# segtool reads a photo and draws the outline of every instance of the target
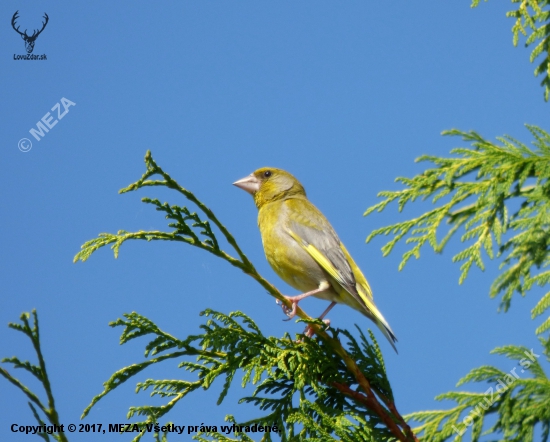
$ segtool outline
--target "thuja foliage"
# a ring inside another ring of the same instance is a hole
[[[406,422],[396,409],[379,347],[371,334],[371,344],[361,332],[359,342],[346,330],[325,330],[322,322],[311,318],[298,308],[297,315],[310,325],[317,339],[303,338],[297,343],[287,335],[282,338],[265,337],[250,318],[239,312],[227,315],[211,311],[205,313],[213,317],[202,327],[205,333],[179,340],[163,331],[150,320],[135,313],[128,314],[111,325],[125,327],[121,339],[122,343],[139,336],[152,335],[152,339],[146,347],[145,355],[152,358],[117,371],[105,385],[104,391],[96,397],[85,411],[84,417],[100,398],[150,365],[172,358],[196,357],[195,363],[185,359],[179,366],[198,375],[196,380],[149,380],[137,384],[138,391],[151,389],[153,395],[165,396],[169,400],[164,406],[140,406],[131,408],[128,417],[140,416],[145,418],[139,425],[150,425],[156,422],[175,406],[177,402],[195,390],[209,388],[214,380],[220,376],[225,379],[218,403],[222,401],[237,373],[242,374],[242,386],[251,383],[257,386],[253,396],[241,399],[268,413],[248,423],[275,425],[280,432],[265,434],[263,440],[269,441],[276,435],[283,440],[310,440],[315,441],[350,440],[382,441],[386,440],[413,441],[417,440]],[[143,198],[143,202],[152,205],[168,219],[171,231],[150,231],[103,233],[83,245],[75,260],[85,261],[98,249],[110,245],[116,257],[122,244],[129,240],[162,240],[183,242],[214,254],[251,276],[270,294],[291,307],[289,303],[274,286],[262,277],[239,247],[234,238],[209,208],[190,191],[181,186],[153,160],[148,151],[145,158],[146,171],[138,181],[123,189],[123,193],[151,186],[163,186],[176,191],[197,207],[201,214],[193,212],[186,207],[161,202],[155,199]],[[232,427],[233,439],[218,428],[196,435],[203,440],[251,440],[244,429]],[[215,233],[216,229],[233,252],[224,251]],[[231,415],[228,422],[237,423]]]
[[[46,397],[46,402],[33,392],[22,382],[13,376],[4,368],[0,366],[0,375],[18,388],[29,400],[28,404],[37,423],[30,431],[31,433],[39,436],[47,442],[54,440],[60,442],[68,442],[65,433],[66,429],[61,425],[58,413],[56,409],[51,385],[47,374],[46,367],[40,344],[40,338],[38,318],[36,311],[32,310],[33,326],[29,321],[32,314],[24,313],[20,316],[21,323],[8,323],[9,327],[26,335],[30,339],[38,360],[38,364],[34,364],[28,361],[22,361],[17,357],[2,358],[1,362],[12,364],[14,368],[19,368],[28,372],[40,382],[44,390]]]
[[[132,440],[137,441],[147,432],[147,428],[159,421],[183,399],[195,391],[209,389],[217,379],[221,379],[222,386],[217,403],[222,403],[235,377],[241,377],[241,387],[251,384],[256,385],[252,396],[242,398],[240,402],[251,403],[265,414],[246,422],[237,422],[233,416],[227,416],[228,424],[207,427],[196,436],[201,440],[251,440],[249,436],[263,436],[262,440],[312,440],[373,441],[396,440],[377,414],[357,398],[364,394],[351,388],[358,383],[340,358],[335,358],[332,348],[323,341],[308,339],[298,342],[286,335],[282,338],[264,336],[252,319],[239,311],[227,315],[207,309],[202,315],[211,318],[201,327],[202,333],[181,340],[161,330],[150,320],[134,312],[110,324],[114,327],[124,327],[121,337],[121,344],[146,335],[150,340],[145,347],[146,360],[118,370],[104,385],[104,391],[93,399],[84,412],[83,418],[101,398],[151,365],[171,359],[182,360],[178,366],[194,376],[194,380],[147,380],[137,383],[137,391],[151,391],[151,395],[166,398],[167,402],[159,406],[137,406],[129,408],[128,419],[137,416],[144,420],[134,423],[144,430]],[[330,329],[333,338],[345,337],[346,350],[369,381],[372,389],[389,401],[393,401],[393,395],[386,374],[381,352],[371,333],[372,344],[361,332],[359,342],[348,331]],[[254,425],[270,428],[263,434],[250,432]],[[197,431],[186,428],[185,433],[195,435]]]
[[[473,264],[484,270],[484,256],[501,260],[501,272],[490,287],[490,297],[501,296],[501,306],[505,311],[509,308],[514,292],[523,295],[535,285],[546,286],[550,283],[550,271],[544,270],[550,263],[549,243],[550,239],[550,135],[538,127],[527,126],[534,138],[534,149],[508,136],[498,138],[500,144],[486,140],[475,132],[447,131],[445,135],[460,136],[472,146],[452,150],[453,157],[422,156],[416,161],[428,161],[436,165],[413,178],[396,178],[406,188],[396,191],[385,191],[378,193],[384,200],[366,210],[365,215],[384,210],[391,202],[396,202],[401,212],[407,204],[419,199],[431,199],[436,207],[417,217],[374,230],[367,238],[367,242],[380,235],[389,235],[393,238],[382,248],[384,255],[388,255],[399,241],[404,240],[408,247],[398,268],[403,268],[411,257],[419,258],[421,247],[427,246],[440,253],[451,238],[462,229],[460,239],[469,245],[453,256],[453,262],[461,262],[460,284],[465,280]],[[532,310],[533,319],[550,310],[550,290],[538,302]],[[550,316],[535,331],[540,334],[550,329]]]
[[[521,442],[534,441],[536,427],[540,424],[542,442],[547,441],[550,430],[550,380],[544,371],[539,361],[541,354],[525,347],[511,345],[494,349],[491,353],[503,355],[508,358],[509,370],[504,371],[492,366],[483,366],[472,370],[457,383],[457,387],[469,382],[485,382],[489,386],[485,392],[479,393],[462,391],[444,393],[435,398],[440,401],[449,400],[456,402],[456,406],[447,410],[424,411],[410,414],[405,418],[422,423],[414,431],[421,436],[422,441],[439,442],[449,440],[461,440],[466,431],[471,429],[471,441],[479,441],[482,435],[487,436],[487,440],[494,440],[490,436],[507,441]],[[543,346],[542,354],[550,362],[550,341],[541,339]],[[496,418],[496,422],[484,431],[483,426],[492,415]]]
[[[527,126],[534,139],[532,148],[508,136],[500,137],[497,143],[486,140],[475,132],[449,131],[444,135],[460,136],[472,146],[454,149],[451,157],[422,156],[417,161],[429,161],[436,166],[412,178],[396,178],[405,187],[401,190],[379,192],[383,200],[366,211],[365,215],[382,210],[395,201],[400,212],[408,203],[429,198],[435,207],[416,217],[377,229],[368,236],[367,242],[380,235],[392,237],[382,248],[384,255],[389,254],[402,239],[406,247],[399,268],[403,268],[411,257],[419,258],[421,247],[426,246],[440,253],[452,237],[461,232],[460,239],[467,245],[452,258],[461,264],[460,282],[464,281],[473,265],[484,270],[484,258],[500,259],[502,271],[491,285],[490,296],[501,298],[501,306],[505,312],[509,308],[514,292],[523,295],[535,285],[547,287],[550,281],[550,272],[546,269],[550,263],[550,135],[538,127]],[[509,441],[533,441],[536,426],[542,427],[542,441],[547,440],[550,430],[550,382],[539,361],[540,353],[550,362],[550,339],[540,336],[542,348],[537,356],[534,350],[518,346],[507,346],[495,349],[493,353],[504,355],[510,360],[510,370],[505,372],[495,367],[485,366],[473,370],[458,382],[457,387],[469,382],[487,382],[490,387],[485,393],[451,392],[440,395],[435,399],[455,401],[457,405],[453,409],[418,412],[405,416],[422,424],[413,430],[425,441],[462,440],[465,431],[471,428],[471,439],[477,442],[483,433]],[[550,311],[550,292],[546,292],[531,311],[532,319]],[[539,336],[550,331],[550,317],[535,330]],[[484,429],[488,415],[495,415],[496,424]]]
[[[534,46],[530,56],[530,61],[533,62],[540,57],[540,62],[534,72],[535,76],[542,75],[543,79],[540,84],[544,87],[544,97],[547,102],[550,96],[550,2],[547,0],[512,0],[513,3],[518,5],[517,9],[507,12],[507,16],[516,19],[512,28],[513,38],[513,44],[517,46],[521,34],[526,37],[525,46]],[[480,0],[472,0],[472,8],[479,5]]]

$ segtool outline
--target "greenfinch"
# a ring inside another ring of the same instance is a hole
[[[276,168],[264,167],[237,181],[233,184],[251,194],[258,209],[258,224],[266,257],[273,270],[287,283],[303,293],[293,297],[286,297],[292,304],[292,309],[283,308],[290,319],[296,314],[296,307],[299,301],[307,297],[312,296],[330,301],[330,305],[320,317],[321,320],[336,303],[343,303],[357,310],[374,322],[386,337],[394,349],[397,340],[388,323],[374,304],[372,292],[367,280],[342,243],[333,228],[323,214],[308,200],[303,186],[294,176],[287,172]]]

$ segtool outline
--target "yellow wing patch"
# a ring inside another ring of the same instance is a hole
[[[351,256],[343,244],[344,243],[340,243],[340,247],[342,250],[347,260],[350,265],[354,275],[356,281],[359,294],[363,297],[363,294],[365,294],[369,297],[372,302],[373,296],[372,291],[368,282],[358,266],[356,264]],[[365,301],[367,305],[369,304]]]
[[[345,287],[345,282],[340,273],[324,255],[314,246],[301,239],[298,235],[293,232],[292,230],[288,229],[288,232],[292,238],[298,242],[312,257],[322,268],[342,286]]]
[[[397,350],[394,344],[397,340],[389,325],[381,313],[374,304],[371,288],[366,279],[349,254],[341,242],[340,246],[351,268],[356,281],[356,293],[351,293],[346,287],[345,280],[329,259],[314,246],[301,238],[291,230],[287,228],[287,231],[292,238],[297,241],[304,250],[308,252],[313,259],[333,278],[338,282],[339,285],[355,299],[362,304],[369,314],[367,316],[371,318],[377,325],[386,337],[397,353]],[[356,299],[358,295],[360,299]]]

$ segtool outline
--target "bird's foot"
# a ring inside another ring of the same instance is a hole
[[[287,307],[286,305],[279,300],[275,300],[278,305],[280,304],[284,313],[288,318],[284,320],[286,321],[290,320],[296,316],[296,313],[297,307],[299,300],[295,300],[293,297],[289,297],[285,296],[285,297],[288,301],[292,303],[292,308]]]
[[[314,331],[312,326],[310,325],[308,325],[304,331],[304,335],[310,338],[312,338],[314,334]],[[324,319],[323,322],[326,326],[327,328],[330,327],[330,319]]]
[[[288,320],[292,319],[296,314],[297,306],[299,301],[308,297],[324,291],[331,287],[328,281],[322,281],[317,289],[311,290],[300,295],[292,297],[284,296],[286,300],[292,304],[292,308],[288,308],[285,304],[282,304],[282,308],[284,313],[288,316]],[[322,315],[320,319],[334,306],[336,302],[333,302],[329,307]],[[277,304],[279,304],[280,300],[276,300]]]

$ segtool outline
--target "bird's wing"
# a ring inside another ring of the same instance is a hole
[[[285,202],[288,213],[288,220],[287,230],[291,237],[298,242],[323,269],[348,293],[362,306],[386,337],[396,352],[397,350],[394,343],[398,340],[389,325],[374,303],[371,289],[366,279],[341,242],[330,224],[318,209],[305,199],[290,199]]]
[[[365,294],[373,302],[373,297],[372,290],[367,280],[345,247],[343,243],[340,243],[340,247],[345,255],[347,260],[350,264],[355,278],[357,283],[356,287],[357,287],[360,294]]]
[[[286,201],[289,216],[287,228],[288,232],[332,278],[360,303],[364,304],[356,288],[356,280],[351,266],[342,247],[339,238],[330,224],[317,208],[305,199],[290,199]]]

